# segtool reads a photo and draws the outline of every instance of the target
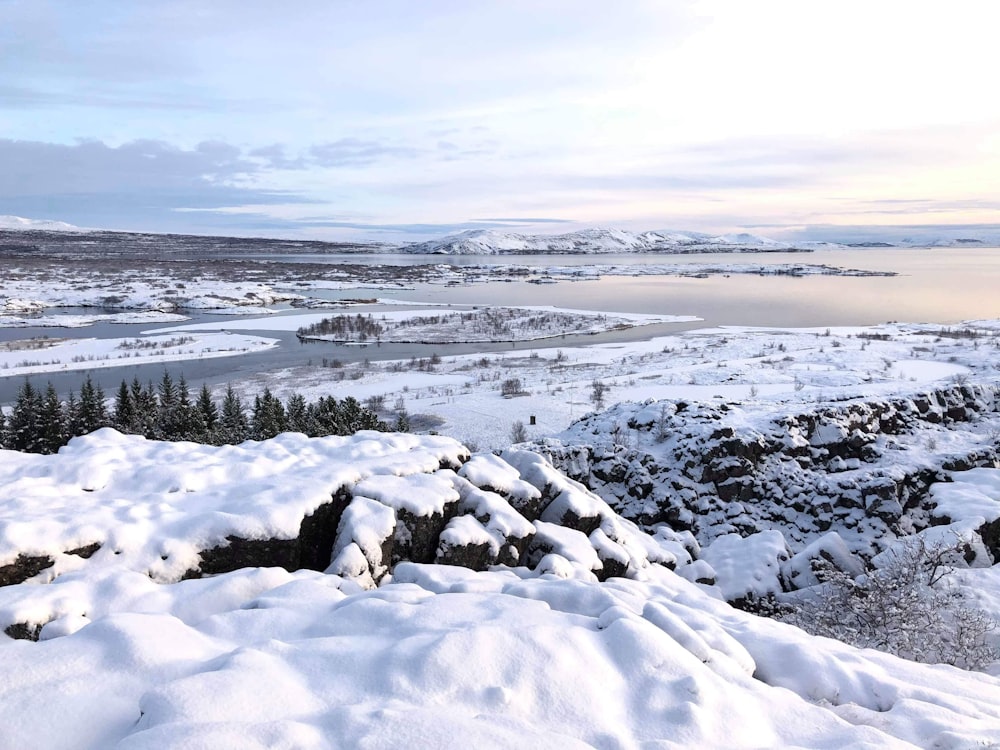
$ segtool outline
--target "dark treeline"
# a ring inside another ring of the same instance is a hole
[[[297,333],[300,337],[319,336],[331,336],[344,340],[352,340],[365,341],[371,338],[379,339],[384,330],[381,324],[376,321],[371,315],[363,315],[359,313],[353,316],[347,315],[341,315],[325,318],[318,322],[298,329]]]
[[[167,441],[190,441],[215,445],[236,444],[249,439],[264,440],[286,431],[300,432],[310,436],[348,435],[364,429],[406,431],[409,425],[403,412],[392,426],[381,420],[377,414],[350,397],[339,400],[328,396],[309,403],[301,394],[293,394],[283,402],[266,389],[248,405],[228,386],[221,404],[216,402],[205,384],[194,398],[183,376],[177,382],[166,371],[158,384],[122,381],[109,410],[105,392],[87,376],[78,393],[72,391],[65,400],[60,399],[51,383],[42,391],[26,380],[8,417],[0,411],[0,447],[32,453],[54,453],[74,436],[83,435],[103,427],[112,427],[122,432]]]

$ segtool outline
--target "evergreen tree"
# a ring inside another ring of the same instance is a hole
[[[192,402],[189,388],[183,373],[177,384],[177,402],[176,407],[170,415],[165,431],[169,434],[169,440],[203,440],[204,425],[200,412]]]
[[[134,433],[136,429],[137,418],[135,398],[124,378],[118,389],[115,400],[112,421],[115,428],[124,433]],[[134,385],[138,385],[138,381],[134,380]]]
[[[105,395],[102,389],[94,384],[88,373],[80,389],[78,434],[87,434],[110,424],[110,421],[105,402]]]
[[[288,399],[286,405],[286,430],[294,432],[298,432],[312,436],[315,432],[313,423],[306,400],[301,394],[293,393]]]
[[[41,440],[41,433],[39,417],[41,410],[41,397],[28,379],[19,390],[10,418],[8,431],[10,447],[15,450],[29,452],[40,452]]]
[[[130,391],[135,407],[135,421],[130,432],[150,438],[155,437],[159,418],[159,404],[153,384],[149,382],[145,389],[135,377],[130,387]]]
[[[230,384],[227,388],[222,404],[220,419],[218,442],[222,444],[238,444],[249,438],[249,424],[243,403]]]
[[[67,421],[62,404],[53,385],[49,382],[44,394],[41,398],[38,419],[38,452],[49,454],[57,452],[67,441]]]
[[[313,434],[318,436],[343,434],[340,410],[337,400],[333,397],[321,397],[311,407],[311,417],[315,426]]]
[[[157,417],[153,426],[153,436],[157,439],[170,440],[175,439],[176,431],[176,412],[178,404],[178,393],[177,388],[169,372],[165,370],[159,384],[157,393],[158,397]]]
[[[319,398],[310,410],[315,426],[312,435],[350,435],[360,430],[369,429],[385,431],[390,428],[387,424],[379,420],[377,414],[361,405],[354,397],[348,397],[339,402],[336,398],[328,396]]]
[[[88,433],[110,424],[122,431],[154,439],[187,440],[213,444],[238,443],[250,438],[265,440],[290,429],[310,436],[347,435],[366,429],[389,430],[391,426],[379,420],[377,413],[350,396],[340,401],[331,396],[320,397],[316,402],[309,402],[300,394],[292,394],[284,405],[268,388],[256,398],[250,418],[240,398],[229,384],[220,410],[205,383],[194,402],[183,374],[177,383],[165,372],[158,388],[151,382],[144,388],[136,378],[128,385],[123,379],[116,392],[113,413],[109,414],[103,391],[87,375],[77,395],[71,391],[64,404],[50,382],[43,393],[26,380],[9,415],[0,412],[0,447],[29,452],[54,453],[73,436]],[[398,431],[409,430],[408,416],[401,410],[393,426]]]
[[[344,411],[344,423],[346,431],[341,434],[352,434],[360,430],[387,430],[387,425],[379,419],[376,413],[369,409],[364,407],[353,397],[346,397],[341,404]]]
[[[80,405],[75,393],[71,390],[68,395],[66,405],[66,430],[69,437],[85,434],[81,428],[81,418]]]
[[[264,393],[255,399],[251,424],[251,434],[254,440],[263,440],[271,438],[286,430],[286,415],[281,401],[274,396],[266,387]]]
[[[219,411],[206,384],[203,383],[196,403],[196,407],[199,413],[206,434],[210,434],[217,428],[219,421]]]

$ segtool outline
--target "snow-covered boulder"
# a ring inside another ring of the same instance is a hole
[[[727,534],[746,536],[773,529],[781,532],[791,552],[798,552],[831,530],[837,532],[852,553],[868,559],[883,547],[878,540],[891,539],[949,519],[930,495],[929,488],[957,469],[1000,466],[997,444],[989,439],[990,429],[1000,428],[1000,400],[997,387],[990,384],[952,384],[929,392],[884,399],[862,399],[824,405],[789,415],[783,405],[749,409],[738,404],[667,401],[616,404],[605,412],[587,415],[559,436],[531,446],[557,469],[602,497],[615,512],[648,527],[665,522],[677,531],[690,530],[704,546]],[[627,424],[631,440],[628,446],[613,442],[614,426]],[[1000,532],[984,528],[983,535],[1000,544]],[[546,497],[553,497],[552,488],[539,482]]]
[[[806,588],[819,584],[824,571],[835,570],[856,577],[864,573],[865,567],[863,561],[851,552],[839,533],[831,531],[815,540],[781,564],[780,574],[785,587],[790,590]]]
[[[457,441],[440,437],[363,432],[349,437],[310,438],[288,433],[267,441],[217,447],[187,443],[160,443],[106,429],[74,440],[53,457],[4,452],[0,464],[0,585],[50,581],[75,570],[126,567],[161,583],[259,566],[328,571],[368,589],[382,583],[399,562],[444,563],[483,570],[499,564],[513,568],[537,565],[548,554],[558,555],[577,575],[643,577],[650,565],[674,566],[676,559],[668,543],[646,535],[582,485],[565,477],[541,456],[523,450],[511,453],[513,463],[494,455],[470,455]],[[16,632],[34,638],[44,621],[19,630],[21,623],[10,621]],[[545,533],[539,536],[537,523],[544,523]]]

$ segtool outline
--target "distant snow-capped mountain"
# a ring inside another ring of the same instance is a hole
[[[85,232],[89,230],[62,221],[48,220],[38,220],[9,215],[0,215],[0,230],[25,230],[48,231]]]
[[[837,247],[829,243],[787,243],[747,233],[714,235],[698,232],[657,231],[633,232],[623,230],[595,228],[557,235],[525,235],[493,229],[471,230],[433,240],[402,246],[400,252],[420,254],[471,255],[532,254],[604,254],[629,253],[751,252],[793,250],[809,250],[818,247]]]
[[[992,247],[1000,244],[1000,240],[994,239],[941,237],[937,238],[906,238],[897,243],[899,246],[908,247]]]

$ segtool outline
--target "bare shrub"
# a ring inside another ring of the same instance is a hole
[[[816,635],[831,637],[862,648],[873,648],[912,660],[927,663],[944,663],[969,669],[983,669],[999,657],[996,649],[986,642],[986,635],[996,628],[996,622],[967,599],[960,589],[953,586],[948,576],[966,551],[966,543],[961,540],[951,543],[929,543],[919,537],[912,537],[888,551],[880,567],[856,579],[830,565],[820,571],[823,583],[807,597],[776,616]]]
[[[509,378],[501,382],[500,392],[502,396],[507,397],[515,396],[523,393],[522,381],[518,378]]]
[[[604,398],[609,386],[601,381],[595,379],[591,385],[591,400],[597,409],[602,409],[604,405]]]
[[[523,422],[518,420],[511,425],[510,438],[512,443],[522,443],[528,440],[527,430]]]

